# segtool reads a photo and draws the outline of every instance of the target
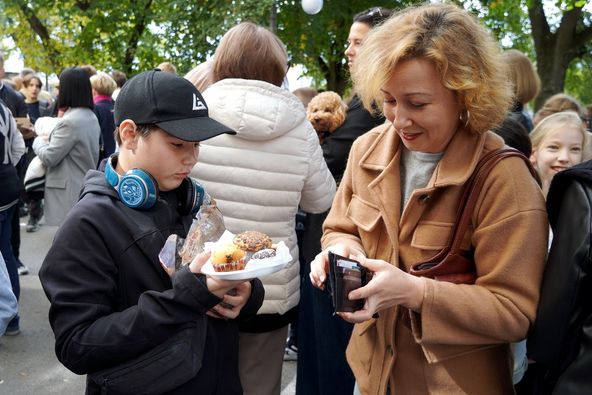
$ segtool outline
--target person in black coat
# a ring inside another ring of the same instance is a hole
[[[23,80],[23,84],[25,95],[25,102],[31,123],[34,124],[39,117],[47,116],[51,116],[51,104],[47,101],[39,98],[39,94],[43,86],[40,78],[34,74],[27,74]],[[32,140],[30,145],[32,144]]]
[[[99,123],[101,130],[101,137],[99,157],[99,162],[110,155],[115,152],[116,146],[114,136],[115,127],[114,120],[114,102],[111,96],[117,87],[115,80],[106,73],[100,71],[90,77],[94,104],[94,111]]]
[[[572,167],[555,175],[552,181],[547,198],[547,207],[553,238],[544,274],[536,320],[527,340],[527,354],[536,362],[534,376],[534,394],[592,394],[592,202],[592,161],[588,161]]]
[[[334,314],[329,290],[322,291],[313,287],[309,279],[310,263],[321,250],[320,241],[322,233],[322,225],[329,211],[321,214],[306,214],[302,239],[301,262],[306,263],[301,280],[301,297],[298,315],[298,352],[296,393],[304,395],[325,394],[352,394],[354,386],[354,378],[345,358],[345,352],[353,326]],[[351,147],[356,138],[386,121],[383,117],[370,114],[364,107],[355,92],[348,104],[347,115],[344,124],[324,139],[321,145],[326,162],[337,183],[342,179]],[[348,39],[348,46],[345,52],[349,67],[353,65],[357,51],[367,33],[390,16],[393,11],[380,7],[375,7],[358,13],[354,16]]]

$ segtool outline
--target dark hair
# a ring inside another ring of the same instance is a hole
[[[91,84],[87,73],[81,67],[70,67],[63,70],[59,77],[60,90],[58,98],[58,108],[71,107],[85,107],[91,109],[94,107],[93,101]]]
[[[28,87],[33,79],[38,81],[40,85],[40,88],[42,88],[43,84],[41,80],[37,75],[33,74],[28,74],[24,76],[23,81],[23,85],[26,87]]]
[[[492,131],[502,137],[507,145],[518,150],[523,153],[526,157],[530,157],[532,152],[532,143],[528,132],[521,122],[514,118],[513,115],[509,115],[498,125]]]
[[[87,64],[79,67],[82,69],[87,73],[88,77],[90,77],[96,74],[97,72],[97,70],[93,65]]]
[[[121,88],[126,83],[127,79],[126,74],[121,71],[117,70],[113,70],[111,73],[111,77],[116,81],[118,87]]]
[[[144,138],[145,138],[150,134],[157,128],[159,128],[154,124],[136,124],[136,133],[140,136]],[[114,136],[115,140],[120,147],[122,145],[122,141],[119,132],[119,127],[117,127],[114,132]]]
[[[22,79],[28,75],[32,75],[36,73],[35,72],[32,68],[28,68],[26,67],[22,69],[19,74]]]
[[[392,10],[382,7],[373,7],[356,14],[353,18],[353,22],[357,22],[364,23],[368,25],[373,28],[387,19],[393,14]]]

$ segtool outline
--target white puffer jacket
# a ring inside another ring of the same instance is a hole
[[[282,239],[289,248],[294,262],[282,271],[261,278],[265,288],[265,300],[258,314],[284,314],[299,302],[299,274],[298,251],[295,229],[295,216],[299,205],[305,212],[320,213],[330,208],[336,189],[336,184],[325,163],[316,133],[306,118],[302,103],[292,94],[278,87],[262,81],[238,79],[225,79],[210,86],[203,94],[208,107],[210,117],[236,130],[236,135],[221,135],[202,142],[198,162],[191,175],[201,181],[206,189],[217,202],[223,215],[227,229],[235,234],[247,230],[257,230],[268,234],[276,244]]]

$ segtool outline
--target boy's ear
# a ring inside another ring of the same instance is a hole
[[[137,127],[134,121],[127,119],[120,124],[119,128],[119,132],[122,143],[122,147],[121,148],[130,150],[134,150],[136,148],[138,139],[138,135],[136,131]]]

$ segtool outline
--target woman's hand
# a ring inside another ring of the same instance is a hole
[[[371,319],[375,313],[396,305],[402,305],[414,311],[420,312],[423,301],[425,286],[424,278],[413,276],[382,260],[368,259],[362,258],[359,263],[373,273],[373,276],[366,286],[354,290],[349,293],[349,300],[366,299],[363,309],[352,313],[346,312],[337,313],[345,320],[354,323],[362,322]]]
[[[364,259],[364,255],[361,251],[351,247],[349,245],[342,243],[338,243],[331,246],[319,253],[311,264],[311,269],[309,276],[312,284],[317,288],[324,289],[324,284],[326,280],[327,274],[329,272],[328,253],[330,251],[347,258],[351,258],[357,260]]]
[[[232,319],[237,318],[242,309],[246,304],[251,294],[252,287],[250,281],[245,281],[225,294],[221,303],[217,305],[210,311],[212,316],[219,318]]]

